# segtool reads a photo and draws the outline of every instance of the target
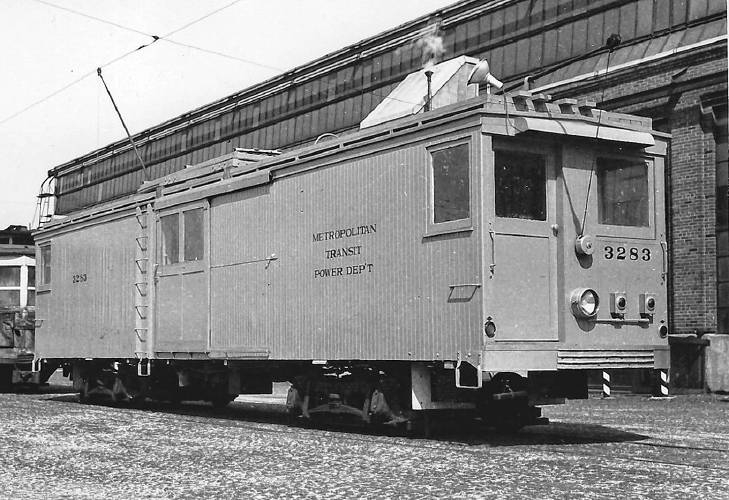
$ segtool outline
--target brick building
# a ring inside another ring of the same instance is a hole
[[[444,60],[462,54],[489,59],[493,74],[505,82],[517,82],[546,68],[560,68],[530,82],[533,91],[551,94],[555,98],[589,98],[601,108],[652,117],[656,129],[672,134],[667,202],[668,218],[669,284],[672,296],[671,330],[676,340],[676,371],[683,384],[702,385],[701,335],[729,334],[729,233],[727,187],[727,9],[725,0],[465,0],[346,48],[139,133],[135,136],[152,179],[230,151],[233,147],[286,149],[311,142],[324,133],[342,134],[357,129],[361,120],[408,74],[423,65],[422,37],[429,33],[443,36]],[[120,141],[52,169],[55,178],[56,211],[60,214],[133,192],[142,182],[142,172],[127,141]],[[613,51],[599,50],[613,32],[619,34],[623,42]]]

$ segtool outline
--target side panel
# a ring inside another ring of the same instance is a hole
[[[458,352],[476,358],[481,344],[481,287],[454,288],[450,285],[481,284],[480,213],[474,208],[480,205],[480,144],[468,131],[450,139],[471,140],[471,213],[473,230],[428,236],[430,156],[426,148],[435,144],[421,142],[277,179],[271,185],[224,196],[211,201],[211,348],[250,351],[266,349],[274,359],[454,359]]]
[[[50,238],[53,271],[50,286],[38,287],[37,296],[37,318],[41,321],[36,331],[37,356],[45,358],[68,357],[134,357],[135,344],[133,295],[135,259],[135,232],[138,226],[133,215],[122,219],[82,228]]]

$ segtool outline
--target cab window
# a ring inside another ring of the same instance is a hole
[[[495,205],[496,217],[537,220],[546,221],[546,165],[544,157],[536,154],[512,151],[495,150]]]
[[[598,213],[599,223],[609,225],[643,227],[649,227],[649,204],[648,171],[647,165],[643,162],[615,159],[598,158],[597,163]]]
[[[433,190],[433,222],[436,224],[470,218],[470,191],[469,178],[470,174],[469,161],[469,146],[466,142],[465,143],[431,151]]]

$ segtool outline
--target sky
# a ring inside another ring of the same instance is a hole
[[[32,221],[39,189],[51,168],[127,136],[95,71],[102,66],[102,73],[132,134],[272,77],[287,70],[451,4],[456,0],[267,0],[0,0],[0,213],[0,229],[12,224],[29,225]],[[153,41],[152,35],[162,38],[140,50],[134,50]]]

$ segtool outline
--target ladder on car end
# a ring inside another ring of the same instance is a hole
[[[134,286],[134,298],[135,320],[134,332],[135,338],[135,354],[139,361],[138,366],[138,374],[142,376],[149,375],[149,364],[148,360],[151,354],[151,319],[153,284],[151,281],[153,265],[150,255],[151,241],[153,233],[150,222],[151,205],[144,207],[137,207],[135,216],[138,226],[136,236]]]

